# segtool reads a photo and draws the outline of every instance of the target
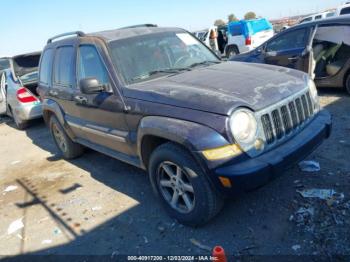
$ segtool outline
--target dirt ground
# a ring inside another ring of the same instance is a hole
[[[65,161],[56,156],[57,151],[47,129],[42,120],[36,121],[25,131],[17,131],[9,118],[1,118],[0,130],[0,255],[36,254],[61,254],[106,255],[113,257],[121,254],[146,255],[187,255],[210,254],[210,249],[217,245],[223,246],[227,254],[236,255],[321,255],[327,257],[334,255],[350,255],[350,162],[350,97],[341,91],[320,91],[322,105],[333,114],[333,135],[307,159],[320,163],[320,171],[303,173],[297,165],[287,171],[280,177],[262,188],[228,201],[220,214],[210,224],[197,229],[185,227],[168,217],[153,194],[146,173],[128,165],[96,152],[89,150],[81,158],[71,161]],[[299,193],[308,189],[331,189],[337,192],[331,199],[306,198]]]

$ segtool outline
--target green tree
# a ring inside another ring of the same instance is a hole
[[[256,15],[254,12],[250,11],[251,12],[247,12],[244,16],[244,19],[247,20],[256,19],[257,16]]]
[[[229,14],[231,15],[228,15],[228,21],[230,22],[234,21],[238,21],[237,17],[233,14]]]
[[[224,20],[222,19],[217,19],[216,21],[215,19],[214,25],[217,26],[225,25],[226,24]]]

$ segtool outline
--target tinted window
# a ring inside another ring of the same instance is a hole
[[[309,17],[304,19],[299,23],[302,23],[312,21],[312,17]]]
[[[107,72],[101,59],[98,52],[94,46],[81,46],[79,49],[79,80],[82,79],[86,78],[93,77],[99,80],[100,84],[106,84],[109,82]]]
[[[51,82],[52,68],[53,54],[53,50],[51,49],[46,49],[42,56],[42,59],[40,67],[40,73],[39,71],[40,77],[40,82],[46,84],[52,83]]]
[[[322,17],[322,15],[317,15],[319,16],[315,16],[315,20],[321,19]]]
[[[307,34],[307,30],[305,29],[301,29],[286,33],[269,42],[267,45],[266,51],[268,52],[275,51],[280,51],[294,49],[301,48],[305,47]]]
[[[232,36],[238,36],[243,34],[242,31],[242,26],[243,25],[240,24],[230,27],[230,32]]]
[[[70,46],[66,46],[64,47],[59,47],[56,52],[55,58],[54,75],[54,79],[56,84],[64,86],[71,87],[73,86],[74,78],[73,80],[74,69],[73,62],[74,52],[74,48]]]
[[[340,15],[343,15],[350,14],[350,7],[346,7],[348,8],[343,8],[340,13]]]

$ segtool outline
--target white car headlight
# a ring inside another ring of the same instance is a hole
[[[247,109],[237,109],[233,114],[230,119],[230,128],[235,140],[239,143],[248,144],[252,143],[255,141],[257,130],[257,122],[254,113]]]
[[[314,104],[314,110],[317,111],[319,110],[319,101],[317,89],[315,84],[314,81],[310,79],[308,83],[310,94],[312,100]]]

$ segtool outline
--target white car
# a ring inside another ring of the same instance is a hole
[[[12,117],[17,128],[21,130],[25,129],[28,125],[30,120],[42,117],[42,112],[41,103],[38,97],[36,90],[38,83],[38,71],[37,73],[41,52],[38,52],[27,54],[19,55],[9,59],[9,66],[11,67],[0,72],[0,115],[7,115]]]
[[[274,36],[273,28],[270,22],[263,18],[261,19],[247,20],[243,20],[229,23],[228,28],[227,34],[228,40],[227,45],[225,51],[226,55],[230,58],[237,54],[249,52],[262,44],[269,39]]]

